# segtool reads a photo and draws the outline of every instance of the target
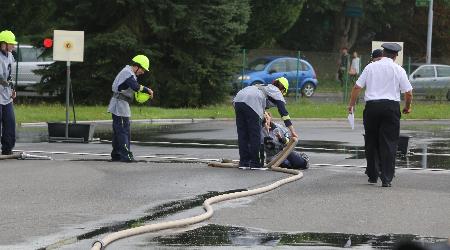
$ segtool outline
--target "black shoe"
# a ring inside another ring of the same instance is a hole
[[[2,151],[2,155],[11,155],[14,153],[10,150],[8,151]]]
[[[382,183],[382,187],[391,187],[391,183]]]
[[[111,161],[114,162],[119,162],[122,160],[119,158],[111,158]]]
[[[377,183],[377,179],[371,178],[370,179],[369,177],[368,182],[372,184],[376,184]]]

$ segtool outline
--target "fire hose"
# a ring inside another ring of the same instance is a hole
[[[14,159],[23,160],[52,160],[52,158],[48,156],[44,156],[34,155],[23,152],[19,153],[21,154],[2,155],[0,155],[0,160]]]
[[[303,173],[300,171],[278,167],[287,157],[295,147],[297,143],[297,139],[293,138],[285,148],[270,162],[265,166],[273,171],[293,174],[293,176],[279,180],[267,186],[254,189],[215,196],[204,201],[203,206],[205,213],[193,217],[165,222],[156,223],[128,229],[109,234],[100,240],[96,240],[93,244],[91,250],[101,250],[114,241],[124,238],[145,233],[154,232],[173,228],[177,228],[198,223],[208,219],[213,215],[213,209],[211,205],[222,201],[250,196],[270,191],[283,185],[297,180],[303,177]],[[238,164],[234,163],[228,163],[211,162],[207,165],[213,167],[238,167]]]

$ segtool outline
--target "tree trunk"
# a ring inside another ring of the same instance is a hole
[[[359,17],[346,17],[344,7],[340,12],[336,12],[335,17],[335,30],[333,51],[340,51],[341,48],[345,47],[351,49],[355,43],[358,35],[359,21]]]

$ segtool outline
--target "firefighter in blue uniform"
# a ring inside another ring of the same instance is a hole
[[[268,85],[254,85],[246,87],[238,92],[233,101],[233,104],[235,109],[239,151],[240,159],[239,164],[239,168],[244,169],[265,169],[261,163],[260,155],[261,131],[265,108],[276,107],[292,137],[298,137],[293,126],[285,106],[286,102],[283,96],[287,94],[289,86],[288,80],[282,76],[273,81],[273,83]]]
[[[144,55],[138,55],[133,58],[131,63],[123,68],[116,77],[112,85],[112,89],[113,95],[109,103],[108,112],[112,113],[113,127],[113,132],[112,145],[113,149],[111,153],[111,157],[112,161],[131,162],[136,162],[130,149],[130,142],[131,138],[130,123],[131,112],[129,103],[133,102],[133,97],[137,92],[148,93],[149,97],[153,97],[153,91],[150,89],[137,83],[137,76],[144,74],[146,70],[149,71],[149,59]]]
[[[15,36],[10,30],[5,30],[0,33],[0,123],[1,145],[2,155],[11,155],[16,142],[15,131],[15,117],[13,105],[13,100],[16,96],[16,93],[13,87],[11,76],[11,70],[14,63],[14,58],[11,52],[17,43],[15,40]]]

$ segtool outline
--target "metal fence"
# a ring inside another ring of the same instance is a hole
[[[250,64],[258,58],[275,56],[278,57],[290,57],[305,60],[311,64],[319,81],[318,88],[319,92],[335,92],[341,94],[345,103],[348,99],[348,95],[352,86],[356,80],[356,77],[349,76],[349,69],[354,51],[349,51],[349,61],[343,64],[347,65],[343,76],[339,81],[338,73],[340,66],[341,53],[306,51],[300,51],[273,49],[261,49],[249,50],[243,49],[237,59],[241,65],[240,76],[237,86],[239,88],[245,87],[244,79]],[[404,55],[403,60],[403,66],[408,76],[416,70],[420,65],[425,64],[426,59],[425,56],[421,57],[415,57]],[[365,51],[363,52],[357,51],[359,59],[361,72],[371,59],[371,51]],[[432,64],[439,64],[450,65],[450,58],[432,58]],[[302,91],[297,88],[295,94],[296,99],[303,95]],[[297,76],[299,75],[299,71],[301,67],[297,67]],[[292,86],[296,86],[297,82],[291,82]]]

